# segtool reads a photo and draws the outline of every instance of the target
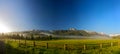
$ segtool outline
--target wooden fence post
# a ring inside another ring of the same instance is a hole
[[[46,43],[46,47],[48,50],[48,43]]]
[[[6,45],[7,43],[7,39],[5,37],[4,42],[6,43],[5,46],[5,53],[8,54],[8,46]]]
[[[16,42],[16,39],[13,40]]]
[[[100,48],[102,48],[102,42],[100,45]]]
[[[84,44],[84,50],[86,50],[86,44]]]
[[[111,41],[111,46],[112,48],[113,44]]]
[[[67,44],[64,44],[64,50],[67,50]]]
[[[26,43],[26,36],[25,39],[25,48],[27,46]]]
[[[27,37],[25,35],[25,54],[27,54]]]
[[[33,34],[32,34],[31,38],[33,42],[33,45],[32,54],[35,54],[36,46],[35,38],[34,38]]]
[[[119,47],[119,43],[118,41],[118,45]]]
[[[18,42],[19,44],[19,48],[20,46],[20,36]]]
[[[33,42],[33,45],[35,48],[36,44],[35,39]]]

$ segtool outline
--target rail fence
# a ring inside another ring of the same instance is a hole
[[[30,41],[30,42],[26,40],[22,41],[24,40],[20,41],[22,40],[17,40],[13,39],[11,40],[7,40],[7,44],[8,43],[12,42],[10,41],[18,43],[19,47],[22,47],[23,46],[27,48],[27,47],[31,47],[36,48],[43,47],[47,49],[56,49],[69,50],[86,50],[95,49],[99,49],[103,48],[116,46],[120,45],[120,42],[115,42],[101,43],[97,43],[91,44],[93,43],[89,44],[59,44],[47,43],[36,41]]]
[[[115,42],[100,43],[96,43],[92,44],[93,43],[89,44],[60,44],[50,43],[35,41],[34,40],[32,41],[23,40],[17,39],[1,39],[1,40],[6,42],[6,44],[11,44],[12,42],[17,43],[18,47],[19,48],[23,48],[27,50],[23,52],[26,54],[29,54],[27,51],[28,48],[33,48],[31,49],[32,53],[30,54],[35,54],[35,53],[37,49],[43,47],[41,48],[50,49],[54,49],[67,50],[78,50],[82,51],[94,49],[100,49],[109,47],[118,46],[120,45],[120,42],[117,41]],[[7,50],[11,50],[7,48],[6,47],[6,54],[9,54],[9,52],[7,52]]]

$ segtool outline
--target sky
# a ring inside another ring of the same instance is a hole
[[[36,29],[43,30],[51,30],[66,29],[64,30],[71,28],[75,28],[79,30],[86,30],[99,32],[103,32],[107,34],[115,34],[120,33],[120,1],[118,0],[0,0],[0,24],[4,24],[6,25],[14,31],[20,31]]]

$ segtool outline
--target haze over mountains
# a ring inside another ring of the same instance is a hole
[[[96,32],[92,32],[84,30],[56,30],[52,32],[54,35],[72,35],[85,36],[108,36],[108,35],[101,33]]]
[[[45,34],[58,35],[71,35],[84,36],[109,36],[109,35],[102,33],[95,32],[91,31],[81,30],[34,30],[30,31],[24,31],[21,33],[40,33]]]

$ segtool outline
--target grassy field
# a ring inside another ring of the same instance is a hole
[[[6,52],[9,54],[120,54],[120,43],[119,45],[120,40],[118,39],[110,39],[106,40],[102,39],[80,39],[82,40],[78,39],[69,39],[65,40],[53,40],[45,41],[41,41],[35,40],[37,41],[28,40],[24,41],[26,40],[20,40],[20,43],[19,40],[7,40],[6,43]],[[102,43],[102,48],[101,46]]]

